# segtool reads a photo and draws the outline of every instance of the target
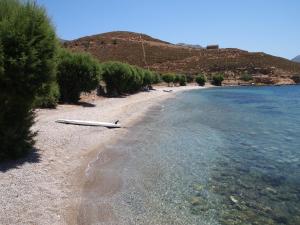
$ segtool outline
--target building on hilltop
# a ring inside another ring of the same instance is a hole
[[[219,49],[219,45],[207,45],[206,49]]]

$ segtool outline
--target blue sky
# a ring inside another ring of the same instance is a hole
[[[182,42],[192,44],[199,44],[204,46],[208,44],[218,44],[222,47],[235,47],[251,51],[262,51],[271,54],[288,58],[292,58],[300,54],[300,0],[294,0],[174,0],[63,0],[37,0],[37,2],[45,6],[56,28],[59,37],[69,40],[78,38],[83,36],[118,30],[139,32],[147,34],[160,39],[174,43]]]

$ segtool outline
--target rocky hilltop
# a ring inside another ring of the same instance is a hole
[[[300,63],[300,55],[296,56],[296,57],[292,59],[292,61]]]
[[[183,43],[180,43],[176,44],[176,45],[184,47],[187,47],[199,49],[203,49],[204,48],[200,45],[196,45]]]
[[[195,48],[187,45],[178,45],[157,39],[144,34],[129,32],[117,31],[119,32],[112,32],[80,38],[72,41],[65,42],[64,46],[74,51],[78,51],[89,52],[102,62],[113,60],[117,60],[142,67],[151,69],[161,73],[172,72],[195,75],[199,73],[205,73],[209,78],[212,74],[221,72],[225,74],[225,84],[247,84],[251,83],[262,84],[293,84],[295,80],[294,77],[300,75],[300,64],[283,58],[277,57],[260,52],[250,52],[234,48],[208,49]]]

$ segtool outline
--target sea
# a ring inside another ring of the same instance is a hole
[[[179,93],[174,97],[151,107],[142,120],[128,129],[128,133],[113,143],[103,146],[105,150],[99,154],[97,163],[92,166],[90,175],[101,174],[117,178],[115,184],[118,188],[105,194],[97,193],[97,188],[85,189],[85,199],[89,199],[81,207],[82,211],[95,207],[109,206],[110,219],[95,221],[95,224],[126,224],[214,225],[300,225],[300,86],[266,86],[264,87],[227,87],[193,90]],[[106,155],[113,155],[112,160],[105,160]],[[90,180],[97,183],[97,176]],[[102,185],[98,180],[98,188]],[[92,207],[85,207],[92,203]]]

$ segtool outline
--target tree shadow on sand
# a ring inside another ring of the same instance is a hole
[[[92,103],[86,102],[79,102],[75,104],[83,107],[95,107],[96,105]]]
[[[0,172],[2,172],[4,173],[12,169],[17,169],[21,166],[26,163],[39,163],[40,161],[40,154],[38,153],[38,149],[35,148],[29,152],[25,157],[15,160],[8,160],[0,163]]]

